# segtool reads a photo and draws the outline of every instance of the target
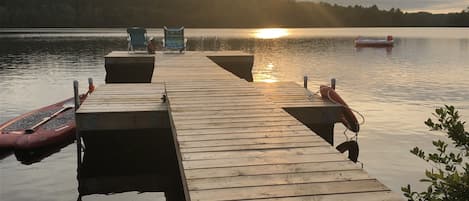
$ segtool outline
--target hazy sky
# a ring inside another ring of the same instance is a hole
[[[323,1],[321,2],[336,3],[342,5],[361,5],[368,6],[376,4],[380,9],[400,8],[401,10],[411,12],[421,11],[425,11],[435,13],[459,12],[463,10],[469,6],[469,0],[311,0],[316,2]]]

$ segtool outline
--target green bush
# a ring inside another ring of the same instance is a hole
[[[436,153],[430,153],[426,154],[423,150],[417,147],[413,148],[410,152],[415,155],[424,160],[433,166],[432,170],[425,170],[426,178],[419,181],[429,184],[426,191],[420,192],[412,191],[411,186],[401,187],[405,197],[410,201],[465,201],[469,200],[469,133],[465,131],[464,126],[465,122],[460,120],[460,116],[453,106],[446,106],[436,109],[434,115],[438,122],[436,123],[430,118],[424,123],[433,130],[445,132],[452,141],[452,145],[440,140],[433,141],[433,144],[436,149]]]

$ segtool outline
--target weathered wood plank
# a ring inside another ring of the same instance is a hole
[[[275,132],[273,131],[286,132],[295,130],[298,131],[308,131],[309,129],[302,125],[293,125],[285,126],[281,125],[277,125],[275,126],[267,126],[251,127],[240,129],[235,128],[233,129],[208,128],[202,129],[184,130],[178,129],[178,136],[189,135],[221,134],[232,133],[240,133],[261,132]]]
[[[197,102],[182,104],[179,103],[171,105],[175,108],[185,108],[191,107],[195,108],[195,107],[207,105],[211,105],[210,109],[211,108],[219,108],[223,107],[228,109],[230,108],[249,107],[259,107],[264,106],[265,108],[265,102],[257,101],[248,102],[243,101],[241,102],[227,102],[209,103]]]
[[[183,159],[187,161],[194,160],[216,159],[231,158],[250,158],[254,157],[275,156],[279,156],[286,157],[294,155],[304,155],[315,154],[334,153],[338,152],[330,146],[319,146],[314,148],[295,148],[283,149],[261,150],[253,150],[241,151],[239,150],[235,151],[213,152],[208,153],[204,152],[198,153],[183,153]]]
[[[371,192],[388,191],[390,190],[376,180],[359,180],[357,181],[327,182],[321,183],[294,184],[290,185],[259,186],[251,187],[234,188],[205,190],[195,191],[196,190],[190,191],[191,200],[202,200],[206,201],[219,200],[240,200],[249,199],[272,198],[280,197],[299,196],[321,195],[330,194],[355,193],[356,192]]]
[[[313,141],[315,142],[307,142],[285,143],[265,144],[243,145],[224,146],[214,147],[206,147],[194,148],[190,148],[180,149],[185,152],[183,153],[200,152],[210,152],[225,151],[246,150],[255,150],[276,149],[298,148],[305,147],[330,146],[329,144],[325,145],[325,142],[319,141],[320,142]]]
[[[235,104],[215,105],[210,105],[210,107],[205,107],[202,111],[200,107],[199,109],[199,106],[203,106],[203,104],[201,105],[177,105],[171,108],[176,112],[182,112],[203,111],[219,111],[240,110],[257,110],[261,109],[268,110],[278,109],[279,108],[274,106],[276,105],[272,105],[252,104],[253,105],[245,104]]]
[[[379,192],[348,193],[340,194],[316,195],[309,196],[305,196],[285,197],[281,198],[259,199],[255,199],[251,201],[365,201],[363,200],[370,201],[403,201],[402,197],[393,192],[389,191],[381,191]]]
[[[178,136],[178,142],[193,141],[217,140],[240,139],[267,138],[284,137],[303,136],[307,136],[318,137],[314,134],[313,134],[309,131],[301,130],[303,131],[291,130],[293,131],[283,132],[279,131],[263,133],[264,132],[257,132],[235,133],[215,134],[193,135],[182,135]]]
[[[222,123],[228,123],[233,124],[231,123],[252,122],[270,122],[287,121],[291,121],[295,120],[293,117],[284,115],[285,116],[257,117],[252,117],[248,118],[244,117],[220,118],[202,119],[192,119],[194,120],[186,119],[180,119],[182,123],[178,124],[179,125],[201,124]]]
[[[323,142],[322,138],[310,136],[290,136],[286,137],[278,137],[264,138],[244,139],[240,139],[218,140],[193,141],[186,142],[182,141],[179,144],[182,149],[186,148],[209,147],[229,146],[240,145],[244,145],[267,144],[287,143],[306,142]]]
[[[246,166],[262,165],[271,164],[281,164],[304,163],[316,162],[337,161],[344,161],[349,160],[341,154],[337,153],[329,153],[325,154],[298,155],[289,155],[289,157],[282,157],[282,155],[261,157],[241,158],[213,159],[207,160],[203,160],[183,161],[184,167],[186,169],[195,169],[208,168],[223,167]],[[181,149],[181,153],[185,153],[185,149]]]
[[[198,179],[189,179],[188,184],[189,190],[199,190],[218,189],[242,187],[261,186],[267,186],[291,184],[318,183],[316,182],[329,182],[344,181],[359,180],[372,179],[368,174],[361,170],[343,170],[341,171],[332,171],[318,172],[298,173],[277,174],[267,175],[244,176],[228,177],[208,178]]]
[[[227,128],[238,128],[242,129],[247,127],[251,128],[254,127],[275,126],[292,126],[296,125],[299,126],[303,125],[299,122],[294,120],[286,120],[282,121],[262,122],[244,122],[222,123],[215,123],[193,124],[181,124],[175,123],[175,126],[176,124],[178,130],[202,129],[208,129]]]
[[[230,113],[229,112],[220,114],[221,113],[211,112],[213,113],[201,111],[203,112],[194,112],[190,113],[190,112],[182,114],[180,113],[173,115],[174,119],[178,119],[176,120],[179,121],[188,120],[186,121],[195,120],[193,121],[201,120],[224,119],[238,119],[261,118],[267,118],[274,117],[272,118],[285,117],[291,117],[286,112],[279,110],[273,109],[275,110],[258,110],[258,112],[254,112],[250,111],[250,112],[241,113],[234,111]]]
[[[175,113],[174,116],[178,118],[184,118],[193,119],[194,117],[207,118],[209,118],[204,116],[211,116],[212,118],[229,117],[233,117],[237,116],[242,117],[259,116],[270,115],[280,115],[284,116],[290,114],[286,113],[283,109],[275,108],[271,108],[273,109],[259,109],[245,110],[241,112],[240,111],[226,110],[222,110],[208,111],[204,110],[186,111],[178,113]]]
[[[197,169],[185,170],[187,179],[208,178],[235,177],[233,176],[265,175],[281,174],[294,173],[317,172],[331,171],[350,170],[357,170],[362,169],[358,166],[350,161],[342,161],[316,162],[302,163],[280,164],[272,164],[252,166],[239,166],[231,167],[211,168]]]

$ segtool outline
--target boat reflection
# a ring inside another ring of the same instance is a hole
[[[24,150],[15,150],[14,153],[15,156],[18,161],[25,165],[30,165],[39,162],[48,157],[56,153],[60,152],[61,149],[73,143],[74,139],[67,139],[67,140],[58,144],[55,144],[39,148]]]
[[[13,150],[9,149],[0,149],[0,160],[1,160],[9,156],[13,153]]]
[[[356,52],[361,52],[365,50],[366,49],[374,49],[379,50],[384,49],[386,51],[386,55],[392,55],[393,48],[392,46],[390,47],[355,47]]]

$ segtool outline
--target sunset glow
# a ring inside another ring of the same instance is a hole
[[[288,29],[274,28],[270,28],[268,29],[260,29],[256,31],[255,36],[256,38],[265,39],[273,39],[283,37],[288,35],[289,34],[287,30]]]

